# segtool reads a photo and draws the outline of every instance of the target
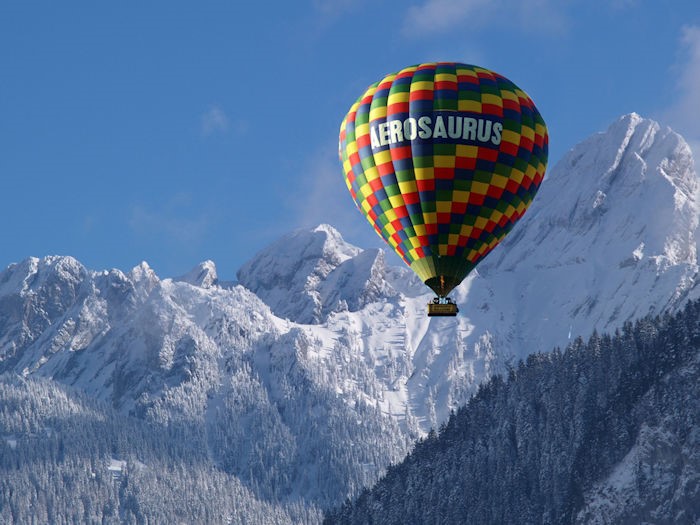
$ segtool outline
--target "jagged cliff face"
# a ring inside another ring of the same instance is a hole
[[[289,234],[258,254],[241,268],[237,274],[239,283],[257,295],[279,318],[286,318],[302,324],[322,324],[330,314],[348,310],[357,311],[370,303],[396,297],[398,293],[385,278],[386,271],[383,253],[377,250],[362,250],[345,242],[339,232],[327,225],[322,225],[311,231],[297,231]]]
[[[572,336],[613,330],[627,320],[652,312],[677,309],[687,297],[697,297],[698,182],[689,148],[677,133],[632,113],[571,150],[549,174],[531,208],[506,239],[453,294],[462,311],[457,318],[427,318],[424,307],[432,295],[407,268],[387,266],[383,252],[352,247],[330,226],[293,232],[252,258],[238,273],[237,284],[219,282],[215,265],[209,260],[178,279],[160,279],[144,262],[131,271],[90,271],[70,257],[31,258],[0,272],[0,371],[48,377],[83,390],[124,412],[157,421],[186,420],[219,437],[210,440],[212,457],[231,471],[241,472],[254,463],[279,472],[288,496],[301,485],[300,496],[327,503],[374,480],[383,467],[403,456],[414,438],[437,426],[491,374],[527,354],[566,345]],[[336,468],[339,478],[320,486],[305,475]],[[266,442],[268,453],[239,443]],[[224,432],[217,423],[226,417],[232,424]],[[317,458],[312,469],[307,468],[311,457]]]
[[[681,137],[656,123],[632,114],[621,118],[604,133],[597,134],[575,147],[554,167],[522,223],[478,270],[483,278],[474,280],[473,289],[463,298],[482,309],[495,310],[488,320],[475,323],[494,327],[502,319],[515,355],[521,356],[536,349],[546,351],[555,345],[565,346],[571,334],[588,336],[593,330],[612,331],[628,319],[677,307],[691,293],[697,273],[698,181],[689,147]]]

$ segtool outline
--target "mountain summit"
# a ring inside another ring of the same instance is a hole
[[[394,297],[398,294],[391,284],[397,271],[386,266],[383,252],[376,249],[362,250],[346,242],[338,231],[330,225],[322,224],[312,230],[297,230],[286,235],[248,261],[238,272],[239,283],[253,292],[267,304],[277,316],[304,324],[319,324],[327,320],[329,314],[346,310],[355,311],[374,301]],[[407,269],[397,270],[402,278],[412,280]],[[415,285],[419,284],[416,277],[412,281]]]
[[[698,182],[690,149],[682,137],[652,121],[631,113],[614,122],[606,132],[594,135],[571,150],[551,171],[529,211],[511,234],[478,269],[481,276],[461,299],[468,304],[485,305],[492,312],[490,320],[476,321],[475,325],[492,326],[501,318],[510,325],[514,353],[521,357],[534,350],[548,350],[556,345],[565,345],[571,334],[589,335],[593,330],[612,331],[626,320],[680,306],[693,288],[697,272],[698,208]]]

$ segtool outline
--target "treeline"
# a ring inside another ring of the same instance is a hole
[[[639,523],[700,523],[700,303],[692,302],[678,315],[644,319],[625,325],[613,335],[593,335],[587,343],[579,338],[563,351],[532,355],[504,377],[495,377],[482,387],[466,406],[452,414],[448,422],[419,443],[403,462],[392,467],[374,487],[326,515],[324,524],[433,524],[467,523],[494,524]]]
[[[235,477],[219,469],[208,460],[201,427],[173,424],[163,426],[124,416],[83,394],[47,380],[26,380],[13,374],[0,375],[0,488],[0,524],[53,523],[227,523],[264,524],[313,523],[320,521],[320,512],[306,502],[279,504],[262,501]]]

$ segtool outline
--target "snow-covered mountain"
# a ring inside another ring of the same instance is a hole
[[[572,150],[555,166],[523,221],[494,256],[478,269],[484,279],[475,280],[472,296],[480,295],[479,300],[488,293],[482,288],[490,288],[497,300],[493,301],[503,317],[512,320],[518,354],[531,351],[534,345],[543,350],[565,343],[569,333],[587,335],[593,330],[610,331],[628,319],[678,306],[692,289],[697,272],[698,212],[698,181],[689,147],[678,134],[632,113],[615,122],[606,132],[592,136]]]
[[[84,391],[123,412],[164,424],[183,421],[202,428],[212,462],[237,475],[261,497],[281,500],[298,498],[324,505],[332,504],[372,482],[386,465],[402,457],[415,437],[440,424],[454,408],[464,403],[483,379],[529,353],[566,345],[572,336],[613,330],[628,320],[652,312],[677,309],[687,297],[697,297],[698,182],[690,150],[680,135],[631,113],[574,148],[550,172],[528,213],[507,238],[454,293],[462,311],[457,318],[428,318],[424,306],[433,296],[407,268],[388,266],[382,251],[351,246],[330,226],[292,232],[252,258],[239,270],[237,284],[220,283],[214,263],[208,260],[180,278],[162,280],[144,263],[129,271],[90,271],[71,257],[29,258],[0,272],[0,371],[48,377]]]
[[[383,252],[375,249],[362,250],[345,242],[339,232],[327,225],[321,225],[311,232],[302,230],[290,233],[259,253],[242,267],[237,276],[240,284],[253,292],[265,302],[278,317],[292,319],[297,323],[318,324],[326,320],[330,313],[347,310],[357,311],[370,303],[397,296],[398,292],[386,278]]]
[[[42,259],[31,258],[0,273],[0,372],[12,371],[24,377],[47,377],[82,390],[126,414],[141,417],[161,426],[185,425],[196,429],[212,463],[237,476],[262,499],[276,501],[306,500],[326,506],[374,481],[381,467],[399,459],[416,435],[401,430],[395,417],[383,413],[372,400],[380,388],[342,342],[332,349],[307,327],[277,318],[259,298],[241,285],[225,288],[213,285],[215,269],[208,263],[179,280],[159,279],[144,262],[127,274],[118,271],[90,272],[71,257],[49,257]],[[340,387],[350,377],[362,385],[343,396]]]
[[[485,376],[531,353],[566,345],[573,336],[614,330],[626,321],[651,313],[677,309],[690,296],[696,297],[699,187],[691,152],[682,137],[652,121],[631,113],[619,119],[605,132],[594,135],[570,151],[549,174],[530,210],[506,239],[453,294],[462,310],[456,319],[429,319],[424,306],[431,296],[406,268],[390,268],[372,251],[355,252],[325,225],[312,232],[296,232],[254,257],[239,273],[239,282],[253,291],[278,315],[299,323],[316,323],[310,328],[320,334],[339,326],[355,334],[353,352],[365,356],[384,389],[379,401],[385,412],[413,414],[424,430],[441,422],[451,409],[462,403]],[[305,261],[305,272],[290,272],[288,261]],[[311,252],[306,246],[323,237],[324,243]],[[290,248],[303,253],[304,257],[287,257]],[[401,353],[401,361],[394,359],[397,347]],[[301,243],[301,235],[311,239]]]

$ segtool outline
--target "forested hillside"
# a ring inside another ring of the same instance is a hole
[[[497,377],[485,384],[466,406],[455,413],[441,429],[422,440],[402,463],[392,467],[377,485],[326,517],[325,524],[477,523],[481,524],[650,523],[700,523],[700,303],[692,302],[678,315],[643,319],[611,335],[593,335],[586,344],[580,338],[565,350],[531,356],[503,378]]]
[[[36,379],[27,380],[12,374],[2,374],[0,378],[0,489],[0,524],[53,523],[225,523],[266,524],[312,523],[321,520],[313,507],[299,503],[280,506],[261,501],[234,476],[217,467],[209,460],[201,428],[183,423],[164,426],[121,415],[104,404],[52,381]]]

